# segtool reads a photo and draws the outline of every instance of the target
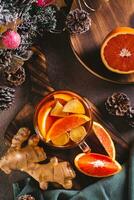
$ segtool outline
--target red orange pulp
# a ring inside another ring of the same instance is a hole
[[[86,175],[94,177],[105,177],[113,175],[117,173],[121,170],[121,168],[120,164],[116,161],[107,156],[101,154],[93,153],[83,153],[76,156],[75,161],[74,160],[76,166],[80,171]]]
[[[134,71],[134,29],[129,27],[118,27],[112,31],[106,38],[103,43],[101,47],[101,55],[102,61],[107,68],[112,71],[116,73],[125,74],[133,73]]]
[[[93,130],[96,136],[106,151],[109,156],[113,159],[115,159],[115,147],[113,142],[109,134],[105,128],[97,122],[93,122]]]

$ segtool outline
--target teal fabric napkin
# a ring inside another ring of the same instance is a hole
[[[71,190],[57,189],[53,190],[41,191],[38,186],[38,183],[34,182],[30,177],[22,182],[17,183],[13,184],[14,198],[14,200],[17,200],[19,196],[26,194],[30,194],[34,196],[36,200],[129,200],[134,200],[134,144],[130,152],[130,157],[128,161],[123,167],[122,171],[116,175],[112,176],[108,178],[105,178],[87,187],[80,191],[76,190]]]

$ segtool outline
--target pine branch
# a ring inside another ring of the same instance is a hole
[[[33,44],[38,35],[42,35],[44,29],[50,31],[55,29],[57,24],[56,25],[57,20],[56,15],[57,11],[57,7],[55,6],[47,6],[46,8],[42,8],[34,7],[33,3],[37,1],[35,0],[0,0],[0,24],[4,24],[6,27],[9,22],[13,23],[14,21],[19,19],[21,23],[17,25],[17,31],[20,35],[21,39],[21,43],[20,46],[16,49],[11,49],[13,50],[7,49],[0,49],[0,70],[6,71],[5,70],[10,67],[12,60],[14,56],[18,56],[22,58],[26,55]],[[2,32],[1,31],[0,36],[2,36]]]

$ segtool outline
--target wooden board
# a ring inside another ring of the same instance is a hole
[[[34,49],[34,54],[32,58],[26,64],[26,68],[28,68],[29,72],[28,72],[31,78],[30,84],[31,86],[31,91],[29,91],[30,94],[27,102],[18,113],[14,119],[10,124],[7,129],[5,135],[6,142],[11,145],[11,140],[14,135],[20,127],[25,127],[23,126],[29,127],[32,131],[32,133],[34,133],[33,120],[34,110],[35,106],[43,97],[44,96],[55,89],[51,87],[48,76],[47,71],[47,63],[44,54],[38,49]],[[73,161],[76,155],[82,151],[78,148],[78,147],[67,150],[65,150],[53,149],[47,146],[43,143],[41,143],[48,157],[51,157],[56,156],[60,159],[64,160],[68,160],[72,165],[76,171],[77,175],[76,179],[74,180],[74,184],[73,188],[76,189],[80,189],[100,179],[88,177],[77,171],[73,163]],[[124,141],[113,127],[103,120],[103,118],[100,113],[95,106],[90,102],[91,109],[94,117],[94,119],[99,121],[108,129],[110,134],[114,141],[116,147],[117,155],[116,159],[122,163],[126,159],[128,150],[128,144]],[[99,153],[100,150],[97,143],[89,137],[86,141],[92,148],[93,152],[96,151]]]
[[[129,84],[134,83],[134,73],[126,75],[117,74],[110,71],[104,66],[101,60],[100,53],[100,47],[104,39],[107,35],[110,32],[115,28],[119,26],[125,26],[134,27],[134,1],[132,0],[95,0],[97,1],[91,0],[85,0],[90,7],[95,8],[94,12],[86,8],[82,0],[80,0],[82,5],[82,8],[89,12],[92,20],[92,23],[90,31],[80,35],[72,35],[70,38],[71,48],[72,46],[73,51],[77,58],[87,70],[89,72],[102,79],[116,83],[125,84]],[[79,7],[78,3],[75,2],[72,8]]]

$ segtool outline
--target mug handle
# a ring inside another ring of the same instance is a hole
[[[83,141],[78,144],[79,148],[81,149],[83,153],[90,153],[91,152],[91,148],[89,146],[85,141],[84,139]],[[84,97],[84,98],[88,105],[89,105],[89,100],[88,99]]]
[[[91,152],[91,148],[89,146],[85,141],[86,140],[83,141],[78,144],[79,148],[84,152],[82,153],[90,153]]]

